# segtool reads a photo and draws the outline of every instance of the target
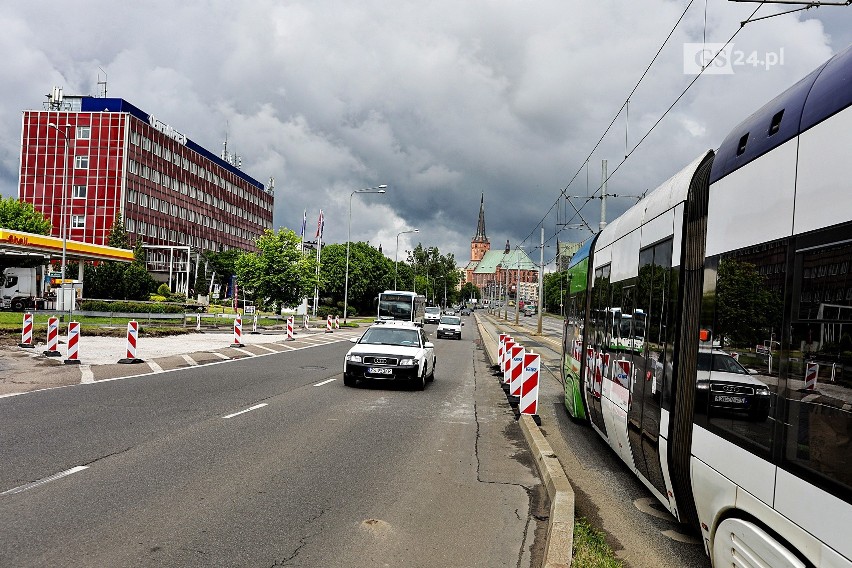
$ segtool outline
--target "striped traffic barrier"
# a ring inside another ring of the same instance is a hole
[[[510,336],[505,333],[498,333],[498,341],[497,364],[493,365],[493,369],[496,375],[502,370],[501,364],[505,347],[505,340]]]
[[[340,329],[340,326],[339,315],[335,315],[334,324],[334,329]]]
[[[252,332],[251,333],[255,334],[260,333],[257,331],[258,321],[258,315],[256,312],[253,316],[252,328]]]
[[[513,339],[510,337],[505,340],[503,357],[501,363],[503,375],[502,382],[506,390],[508,390],[511,359],[510,355],[512,347],[514,347],[515,343]]]
[[[230,347],[244,347],[241,341],[242,329],[242,319],[239,315],[234,319],[233,336],[233,342]]]
[[[525,353],[524,357],[522,383],[521,386],[519,410],[521,414],[533,415],[535,422],[540,425],[540,419],[537,419],[537,412],[539,388],[540,364],[540,355],[532,353]]]
[[[80,363],[78,355],[80,332],[80,322],[70,321],[68,327],[67,350],[67,357],[64,361],[65,364],[78,364]]]
[[[287,319],[287,334],[286,341],[294,341],[294,316],[289,316]]]
[[[522,375],[525,352],[525,348],[519,344],[512,347],[511,356],[510,378],[509,393],[510,397],[520,397],[520,393],[522,380]]]
[[[200,331],[201,329],[201,315],[200,313],[196,315],[196,331]]]
[[[807,390],[816,390],[818,373],[819,369],[819,364],[815,363],[806,363],[805,388]]]
[[[141,363],[143,360],[136,357],[136,352],[138,339],[139,325],[137,321],[132,320],[128,322],[126,346],[126,357],[118,361],[118,363],[129,364]]]
[[[303,318],[303,328],[305,329],[309,329],[309,318],[307,314],[305,314]]]
[[[330,314],[327,316],[326,329],[325,333],[331,333],[333,332],[332,327],[332,318]]]
[[[50,317],[48,320],[47,341],[47,349],[42,353],[46,356],[51,357],[58,357],[62,355],[58,350],[58,318],[54,317]]]
[[[33,314],[27,311],[23,316],[21,343],[19,343],[19,347],[28,348],[34,348],[32,339],[33,331]]]

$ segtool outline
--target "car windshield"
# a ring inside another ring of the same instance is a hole
[[[746,370],[735,360],[729,355],[717,353],[698,352],[697,369],[700,371],[715,371],[742,374],[748,374]]]
[[[455,325],[460,325],[460,321],[461,321],[459,317],[451,316],[443,316],[440,321],[440,323],[444,324]]]
[[[435,314],[439,314],[440,312],[440,308],[438,307],[426,307],[425,310],[426,313]]]
[[[419,331],[411,329],[384,327],[372,327],[366,331],[360,341],[361,344],[387,345],[408,346],[419,346]]]

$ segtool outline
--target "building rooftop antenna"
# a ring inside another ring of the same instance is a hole
[[[107,98],[107,73],[100,67],[98,67],[99,70],[97,83],[98,87],[98,96],[102,98]],[[103,79],[101,79],[101,73],[103,73]]]

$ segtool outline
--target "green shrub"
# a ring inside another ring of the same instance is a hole
[[[134,313],[184,313],[184,307],[178,304],[152,303],[125,301],[84,300],[80,304],[81,311],[109,312]]]
[[[165,298],[169,298],[172,294],[170,287],[167,284],[163,283],[157,289],[157,295],[162,296]]]

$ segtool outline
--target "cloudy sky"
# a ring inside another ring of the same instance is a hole
[[[401,235],[399,257],[419,242],[452,254],[464,265],[476,227],[480,196],[485,195],[486,230],[493,248],[523,243],[537,260],[541,225],[546,235],[545,261],[554,258],[557,233],[560,241],[584,240],[589,230],[572,228],[571,206],[560,194],[584,196],[601,184],[601,160],[607,159],[611,173],[694,78],[683,69],[696,55],[688,42],[727,42],[758,4],[722,0],[563,0],[297,1],[275,0],[154,0],[129,3],[86,0],[72,2],[0,0],[0,183],[2,196],[17,196],[22,110],[39,109],[54,84],[69,94],[98,95],[98,76],[107,78],[108,96],[124,98],[217,154],[227,134],[230,150],[242,155],[243,171],[264,183],[275,177],[275,227],[299,228],[304,208],[314,228],[320,207],[326,212],[326,242],[345,242],[351,191],[387,183],[387,195],[356,195],[351,202],[351,238],[379,245],[393,259],[398,232],[418,227],[421,233]],[[631,196],[655,187],[706,149],[717,147],[732,126],[852,42],[852,7],[823,7],[749,23],[735,37],[729,60],[731,74],[703,75],[609,181],[608,193]],[[591,152],[684,11],[685,16],[600,145]],[[597,227],[600,200],[593,200],[582,208],[584,220]],[[609,220],[635,201],[625,197],[608,199]],[[791,9],[783,5],[763,5],[756,18]],[[571,199],[580,208],[587,200]]]

